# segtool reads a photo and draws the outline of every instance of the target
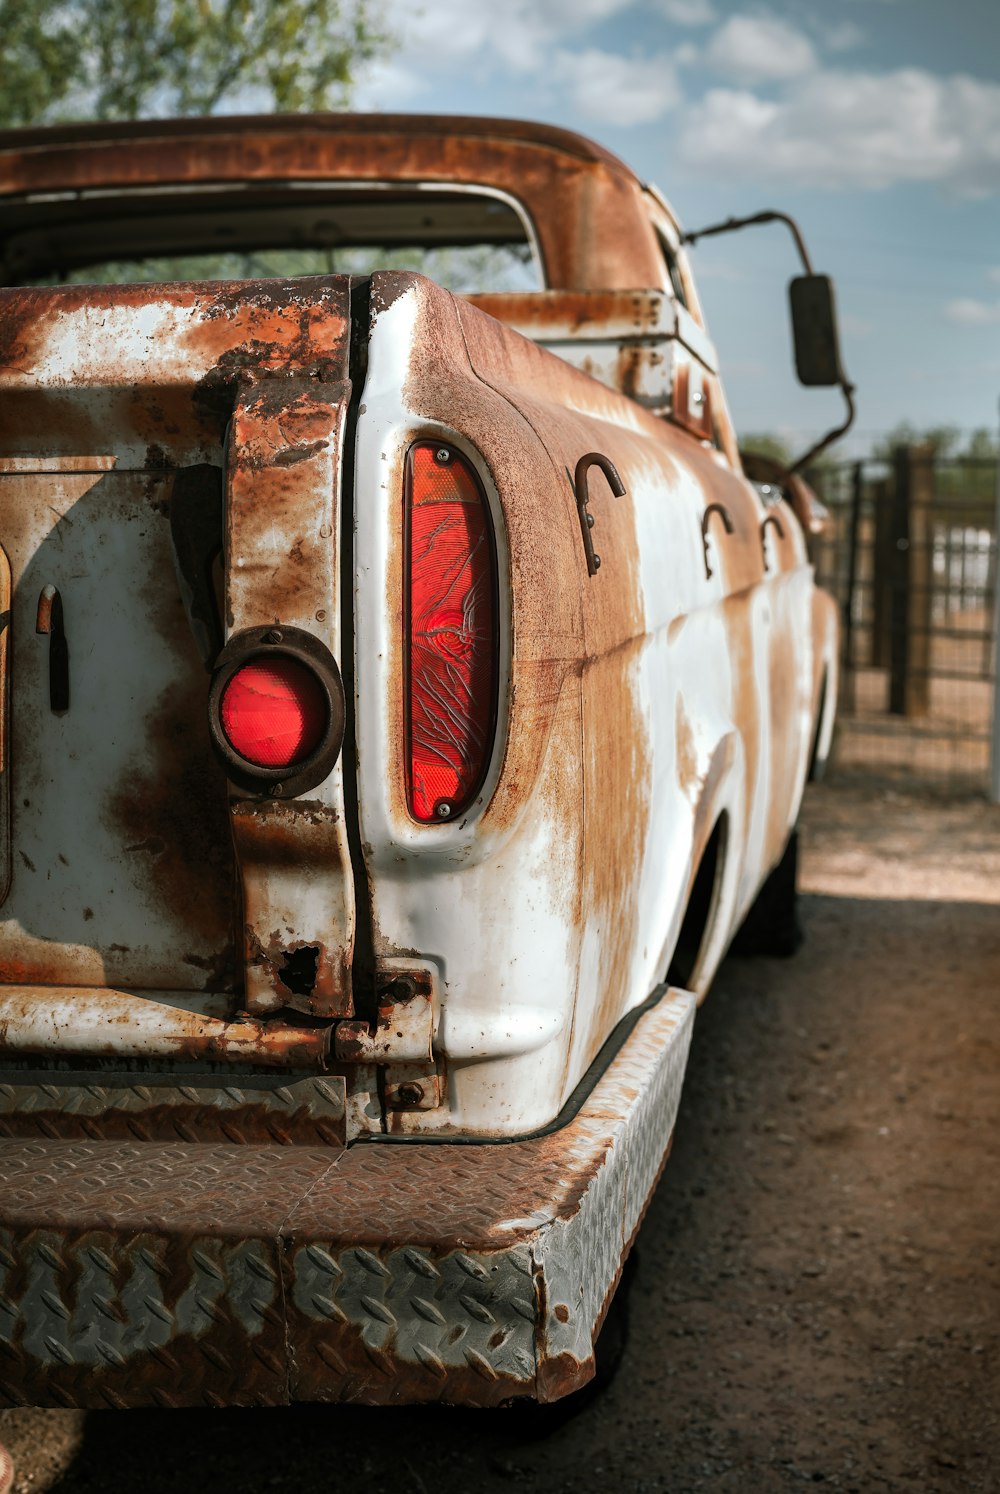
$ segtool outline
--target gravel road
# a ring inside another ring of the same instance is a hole
[[[16,1456],[16,1494],[40,1491],[294,1490],[298,1494],[497,1494],[517,1487],[557,1494],[711,1490],[726,1494],[797,1490],[809,1482],[844,1491],[995,1491],[1000,1485],[1000,813],[978,801],[940,801],[843,781],[810,791],[803,819],[806,945],[793,961],[729,960],[699,1017],[674,1152],[640,1236],[627,1349],[615,1384],[574,1414],[301,1408],[290,1411],[136,1413],[9,1412],[0,1417],[0,1436]]]

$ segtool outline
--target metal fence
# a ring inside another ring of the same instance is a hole
[[[842,614],[840,722],[833,761],[839,769],[884,772],[987,789],[995,676],[995,638],[997,463],[992,459],[938,459],[925,447],[897,447],[890,460],[831,465],[808,475],[830,512],[830,526],[813,544],[817,578],[836,595]]]

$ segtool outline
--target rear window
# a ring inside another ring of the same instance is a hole
[[[273,190],[208,188],[26,198],[5,207],[0,263],[5,284],[122,283],[287,277],[333,274],[366,275],[378,269],[416,270],[456,293],[533,291],[545,288],[539,257],[526,221],[509,201],[481,191],[350,189],[297,184]]]

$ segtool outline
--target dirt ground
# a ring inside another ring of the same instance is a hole
[[[515,1488],[558,1494],[710,1490],[726,1494],[795,1490],[812,1483],[843,1491],[990,1491],[1000,1489],[1000,813],[978,800],[937,800],[843,781],[811,790],[804,814],[804,948],[792,961],[729,960],[698,1020],[674,1152],[640,1235],[627,1350],[614,1385],[574,1414],[301,1408],[290,1411],[92,1413],[17,1411],[0,1416],[0,1434],[17,1458],[16,1491],[60,1491],[296,1490],[298,1494],[495,1494]]]

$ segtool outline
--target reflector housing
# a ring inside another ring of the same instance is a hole
[[[306,759],[316,750],[326,729],[328,715],[325,698],[315,674],[296,659],[280,656],[272,658],[256,658],[245,664],[232,675],[224,689],[220,703],[220,717],[223,730],[232,748],[254,766],[270,768],[290,766]]]
[[[449,821],[469,805],[483,781],[491,753],[496,717],[497,665],[497,571],[492,527],[485,495],[471,466],[457,451],[438,441],[416,442],[408,454],[405,497],[406,557],[405,645],[407,665],[405,710],[408,808],[413,817],[424,824]]]
[[[345,725],[344,687],[336,661],[323,641],[297,626],[271,624],[243,630],[229,639],[216,660],[208,700],[208,722],[212,745],[231,781],[246,792],[284,798],[298,796],[322,782],[333,769],[342,747]]]

